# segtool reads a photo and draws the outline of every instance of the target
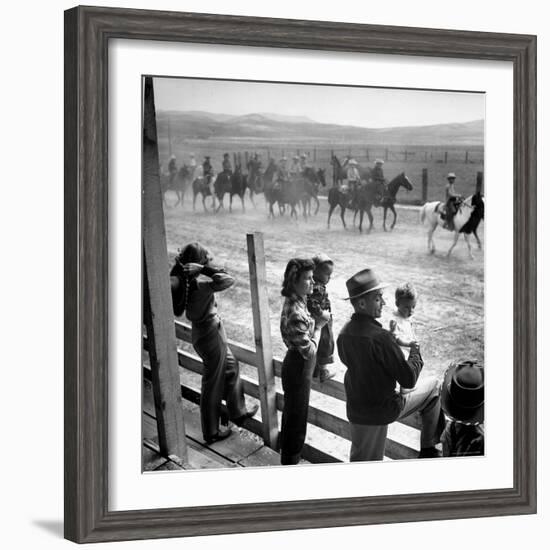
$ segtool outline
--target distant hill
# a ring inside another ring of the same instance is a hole
[[[351,142],[386,145],[398,144],[413,145],[484,145],[484,120],[479,120],[463,123],[451,123],[421,126],[378,128],[367,128],[355,126],[319,123],[305,117],[297,117],[265,113],[252,113],[238,116],[200,111],[159,111],[156,116],[160,134],[166,136],[169,130],[172,136],[179,139],[202,140],[228,139],[241,140],[245,139],[302,141],[325,143]]]

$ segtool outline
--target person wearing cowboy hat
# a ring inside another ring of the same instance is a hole
[[[176,159],[175,155],[171,154],[168,165],[168,170],[170,177],[170,181],[172,182],[174,178],[177,173],[177,168]]]
[[[195,169],[197,165],[197,164],[194,153],[190,153],[189,158],[190,156],[190,160],[189,164],[192,169]]]
[[[454,230],[454,226],[453,219],[458,209],[458,207],[461,201],[461,197],[455,190],[454,184],[456,179],[456,176],[454,172],[449,172],[446,177],[447,181],[445,187],[445,195],[446,203],[445,210],[442,215],[442,216],[445,221],[444,228]]]
[[[484,367],[475,361],[452,362],[444,375],[441,391],[441,406],[447,419],[446,427],[441,437],[443,456],[449,457],[470,456],[479,456],[484,454]]]
[[[279,160],[276,171],[273,176],[273,181],[276,183],[280,183],[284,186],[290,179],[288,170],[286,165],[287,157],[283,155]]]
[[[360,184],[360,175],[357,162],[354,158],[350,158],[347,163],[347,175],[348,185],[352,192],[355,192]]]
[[[382,460],[384,456],[388,424],[419,411],[422,421],[420,458],[432,458],[442,456],[437,448],[444,425],[444,418],[441,412],[439,396],[440,384],[434,377],[419,379],[423,364],[418,342],[411,342],[407,359],[392,334],[379,323],[384,305],[383,290],[387,285],[381,282],[372,269],[363,269],[346,281],[350,302],[355,311],[341,331],[336,342],[339,356],[347,369],[344,380],[347,416],[350,423],[351,441],[350,461]],[[396,383],[407,388],[416,388],[411,393],[402,394],[396,390]]]
[[[292,157],[292,161],[290,166],[289,171],[290,176],[295,176],[299,174],[301,170],[300,162],[300,158],[297,154]]]

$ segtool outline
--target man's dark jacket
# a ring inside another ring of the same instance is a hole
[[[340,359],[347,368],[344,381],[347,399],[347,414],[349,421],[356,424],[375,425],[388,424],[396,420],[404,406],[404,398],[395,389],[397,381],[403,387],[410,388],[415,385],[424,364],[419,351],[411,351],[407,360],[396,342],[394,336],[372,317],[364,314],[354,313],[351,319],[343,328],[338,337],[337,344]]]

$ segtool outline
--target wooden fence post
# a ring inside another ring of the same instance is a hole
[[[423,167],[422,172],[422,202],[425,203],[427,202],[428,190],[428,169]]]
[[[246,167],[248,170],[249,158],[249,152],[247,151],[245,151],[245,159]]]
[[[444,159],[444,163],[447,164],[448,160],[448,153],[449,152],[445,151]]]
[[[366,159],[368,163],[370,160],[369,154],[369,150],[367,147],[366,152]]]
[[[316,148],[314,146],[313,151],[313,161],[316,162],[317,158],[316,152]]]
[[[262,436],[266,445],[277,450],[279,428],[278,427],[276,401],[276,390],[274,372],[268,299],[263,238],[262,233],[256,232],[252,234],[247,234],[247,242],[253,317],[257,362],[262,422]]]
[[[386,148],[385,151],[385,159],[384,159],[386,163],[388,161],[388,157],[389,151],[388,153],[388,148]]]
[[[483,189],[483,172],[479,171],[478,171],[476,175],[476,193],[482,193]]]
[[[465,153],[465,164],[468,164],[469,160],[469,153],[467,150]]]
[[[155,407],[156,412],[160,452],[165,457],[179,457],[180,461],[187,462],[184,420],[181,399],[178,363],[171,294],[170,281],[167,269],[168,264],[166,238],[160,184],[157,133],[152,77],[146,77],[144,85],[144,118],[143,141],[143,254],[144,296],[143,311],[147,332]]]

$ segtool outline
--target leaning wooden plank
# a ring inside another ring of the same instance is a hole
[[[184,424],[180,408],[181,396],[177,388],[178,374],[175,333],[173,329],[173,315],[171,297],[170,282],[166,267],[168,265],[165,228],[160,185],[156,118],[152,77],[145,77],[144,87],[143,136],[142,166],[143,176],[142,240],[143,262],[143,310],[144,320],[147,330],[156,415],[161,453],[167,457],[174,455],[186,460],[186,448]]]
[[[251,297],[256,353],[255,363],[258,369],[259,391],[259,398],[261,406],[262,426],[262,436],[265,444],[274,449],[277,448],[278,434],[275,379],[274,379],[272,346],[271,341],[270,312],[266,287],[267,283],[265,268],[265,263],[263,237],[261,233],[247,234],[247,242]]]

